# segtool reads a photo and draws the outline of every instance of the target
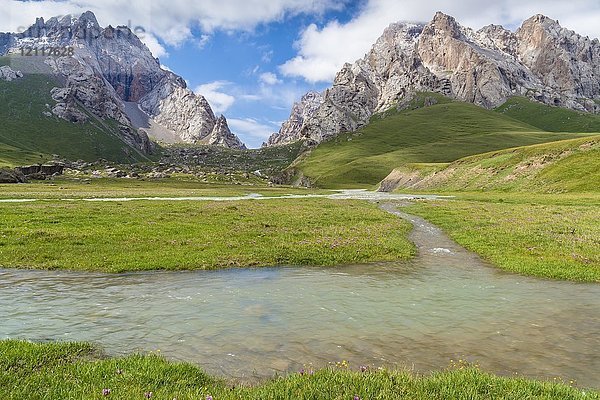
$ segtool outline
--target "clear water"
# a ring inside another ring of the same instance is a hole
[[[114,275],[48,271],[0,270],[0,338],[22,338],[34,340],[82,340],[99,343],[109,354],[126,354],[138,350],[143,352],[160,350],[168,358],[195,362],[209,372],[247,381],[296,370],[311,362],[315,367],[346,359],[355,367],[366,364],[414,368],[420,371],[439,369],[460,358],[479,363],[486,370],[507,375],[516,373],[533,377],[573,379],[581,386],[600,387],[600,285],[541,280],[503,273],[486,266],[474,255],[457,246],[434,227],[419,218],[409,217],[416,226],[412,238],[419,248],[420,256],[411,262],[324,268],[290,267],[173,273],[164,272]]]

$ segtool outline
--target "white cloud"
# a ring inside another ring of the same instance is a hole
[[[145,31],[160,39],[165,43],[172,46],[178,46],[192,37],[191,28],[198,25],[206,35],[216,30],[235,31],[250,31],[258,25],[275,21],[282,21],[288,16],[302,14],[321,14],[328,10],[341,8],[344,4],[334,0],[216,0],[191,1],[187,0],[130,0],[126,2],[119,0],[68,0],[56,1],[48,0],[34,1],[0,0],[0,32],[15,32],[19,27],[27,28],[34,22],[36,17],[48,17],[70,14],[76,15],[88,10],[95,13],[101,25],[129,25],[133,27],[143,27]],[[146,43],[152,50],[156,51],[155,56],[164,55],[164,49],[155,46],[157,41],[150,39]]]
[[[232,118],[228,118],[228,124],[235,133],[245,137],[249,137],[249,141],[256,142],[256,138],[260,141],[264,141],[274,132],[278,131],[279,126],[271,123],[272,122],[263,123],[251,118],[238,119]]]
[[[310,82],[318,82],[331,81],[345,62],[352,62],[362,57],[390,23],[398,21],[430,21],[436,11],[440,10],[455,17],[464,25],[477,28],[493,23],[515,26],[535,14],[541,13],[558,20],[563,26],[591,37],[600,37],[600,2],[596,0],[549,1],[545,0],[501,0],[486,2],[479,0],[448,1],[444,0],[368,0],[356,17],[344,25],[336,21],[331,21],[321,28],[312,23],[303,31],[295,45],[298,50],[297,55],[279,67],[283,75],[301,77]]]
[[[269,72],[264,72],[266,73],[262,73],[259,77],[261,83],[268,85],[274,85],[281,84],[282,82],[277,76],[275,73]]]
[[[146,32],[141,39],[151,52],[154,57],[159,58],[167,58],[169,55],[165,48],[161,45],[157,38],[152,34]]]
[[[202,34],[196,43],[196,45],[199,49],[203,49],[210,41],[211,40],[211,36],[210,35]]]
[[[232,83],[225,81],[216,81],[200,85],[193,91],[205,97],[211,106],[211,107],[216,114],[223,113],[229,109],[235,103],[235,97],[222,91],[223,88],[230,85]]]

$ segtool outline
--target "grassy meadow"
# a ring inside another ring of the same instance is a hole
[[[406,211],[423,217],[440,227],[459,244],[475,252],[494,265],[506,271],[545,278],[593,282],[600,282],[600,197],[599,193],[583,194],[545,195],[501,193],[455,193],[457,199],[449,201],[426,201],[413,203]]]
[[[13,267],[47,269],[62,269],[115,272],[146,270],[185,270],[259,266],[292,265],[333,265],[404,259],[410,258],[414,253],[413,245],[406,239],[411,227],[409,223],[378,209],[376,205],[359,201],[316,199],[282,200],[276,199],[217,202],[181,201],[158,202],[154,201],[110,202],[62,201],[41,201],[29,203],[0,203],[0,267]]]
[[[196,178],[180,177],[175,177],[160,179],[133,179],[111,178],[75,179],[64,177],[60,177],[45,181],[33,181],[27,184],[0,184],[0,199],[67,199],[100,198],[147,197],[208,197],[231,196],[244,196],[250,194],[257,194],[268,196],[298,195],[332,193],[328,190],[319,190],[280,186],[266,186],[262,184],[251,184],[235,185],[226,183],[202,182]]]
[[[0,342],[0,397],[4,400],[118,399],[126,400],[147,398],[185,400],[282,399],[342,400],[371,399],[391,400],[404,399],[419,400],[442,399],[455,400],[512,399],[516,400],[529,399],[563,400],[600,399],[598,391],[574,388],[568,383],[535,381],[517,377],[509,378],[497,377],[478,370],[477,367],[459,363],[444,371],[423,375],[408,372],[373,369],[360,370],[358,366],[350,366],[342,362],[330,368],[316,371],[310,370],[275,379],[253,386],[239,385],[209,376],[197,367],[190,364],[169,362],[157,355],[135,355],[119,358],[108,358],[91,345],[83,343],[66,343],[36,344],[10,340]]]

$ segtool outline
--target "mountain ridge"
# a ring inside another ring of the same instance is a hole
[[[352,64],[346,63],[337,74],[332,86],[323,92],[320,104],[316,107],[302,100],[295,105],[289,120],[283,123],[281,130],[270,138],[266,145],[277,145],[305,139],[320,142],[344,132],[353,132],[368,123],[372,115],[405,104],[416,92],[436,92],[457,100],[468,102],[490,109],[500,106],[513,96],[524,96],[539,102],[585,112],[600,113],[600,41],[582,36],[560,26],[558,22],[540,14],[527,19],[515,33],[497,25],[489,25],[477,31],[462,26],[451,16],[438,12],[428,24],[398,22],[390,25],[365,56]],[[313,109],[312,113],[304,116],[299,127],[294,109]],[[296,126],[291,132],[289,126]]]
[[[183,78],[161,68],[158,58],[154,58],[150,51],[127,26],[101,28],[93,13],[89,11],[76,18],[70,15],[59,18],[54,17],[45,21],[40,17],[25,33],[0,33],[0,56],[24,58],[21,48],[44,48],[73,49],[71,56],[28,57],[43,59],[43,63],[50,68],[52,73],[64,80],[64,87],[57,87],[52,90],[52,97],[56,103],[51,110],[53,114],[68,121],[81,122],[89,118],[80,110],[82,105],[96,117],[114,119],[122,126],[124,139],[132,146],[145,153],[151,153],[153,146],[148,138],[154,134],[151,128],[134,129],[125,102],[134,103],[160,128],[169,132],[179,141],[187,143],[213,144],[233,148],[246,148],[243,144],[214,113],[204,97],[189,90]],[[26,75],[28,71],[21,71]]]

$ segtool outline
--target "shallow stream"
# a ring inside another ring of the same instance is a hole
[[[464,359],[478,363],[486,370],[507,375],[516,373],[539,378],[559,377],[576,380],[578,385],[600,387],[600,285],[543,280],[504,273],[489,267],[450,240],[439,230],[422,219],[402,214],[416,225],[411,237],[419,249],[419,257],[409,262],[348,266],[332,268],[288,267],[189,272],[167,272],[112,274],[17,270],[0,270],[0,338],[22,338],[34,340],[77,340],[97,342],[110,354],[127,354],[137,350],[145,352],[158,350],[169,358],[194,362],[209,372],[246,381],[298,370],[308,363],[320,368],[334,361],[348,360],[353,368],[363,365],[407,367],[423,371],[444,368],[453,360]],[[388,211],[397,213],[392,206],[385,206]]]

